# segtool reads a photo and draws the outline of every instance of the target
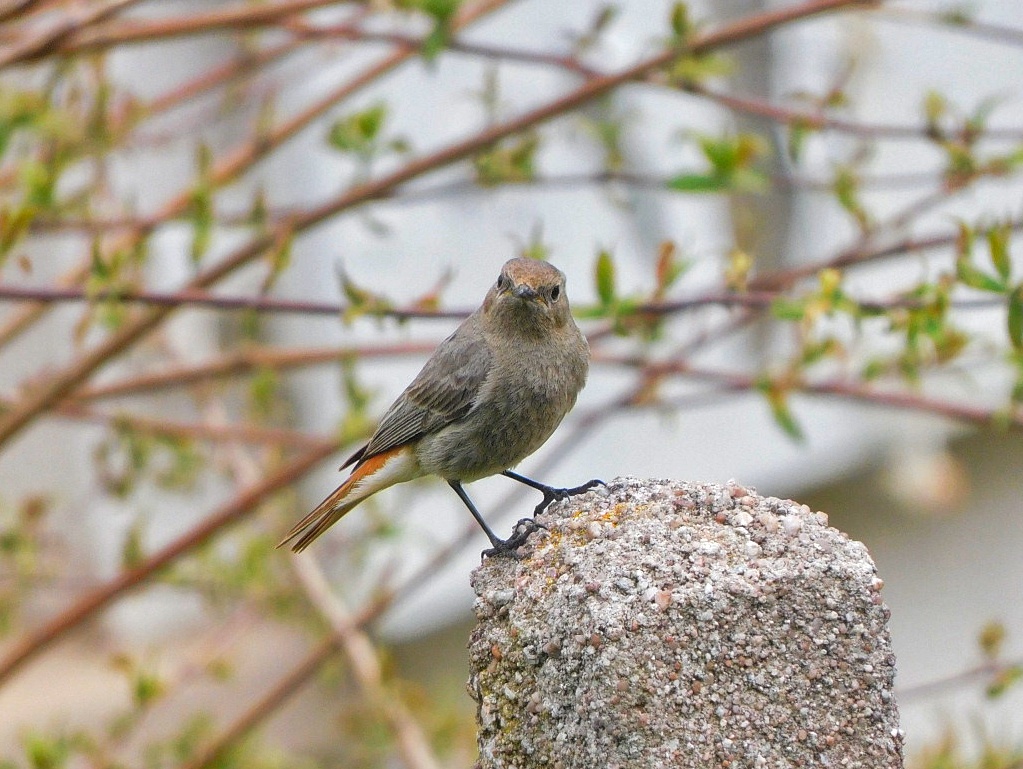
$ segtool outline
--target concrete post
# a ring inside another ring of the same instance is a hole
[[[532,535],[519,559],[489,558],[473,574],[478,622],[470,643],[470,692],[478,704],[480,769],[620,769],[672,767],[855,767],[893,769],[902,766],[901,734],[892,689],[895,670],[880,580],[865,547],[828,526],[826,516],[791,501],[766,498],[738,485],[705,485],[625,478],[588,494],[555,504],[539,519],[550,530]]]

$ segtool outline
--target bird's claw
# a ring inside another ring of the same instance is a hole
[[[547,507],[555,501],[560,501],[576,495],[582,494],[597,486],[607,486],[604,481],[597,479],[593,479],[581,485],[570,488],[555,488],[549,487],[543,490],[543,499],[534,509],[533,516],[536,517],[546,510]]]
[[[548,530],[548,527],[530,518],[523,518],[518,521],[514,527],[512,536],[505,540],[497,540],[493,542],[493,547],[483,551],[481,555],[482,558],[497,557],[510,557],[518,559],[524,557],[518,552],[518,548],[525,544],[531,534],[539,530]]]

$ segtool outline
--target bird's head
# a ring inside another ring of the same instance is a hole
[[[549,263],[527,258],[515,258],[505,263],[496,282],[489,291],[483,305],[484,315],[492,322],[500,323],[526,334],[544,333],[562,327],[572,319],[565,289],[565,275]]]

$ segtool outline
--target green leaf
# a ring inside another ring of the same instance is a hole
[[[966,222],[958,221],[957,226],[958,231],[956,245],[956,253],[958,257],[971,257],[975,235],[972,228]]]
[[[275,369],[268,367],[261,367],[253,376],[249,385],[249,395],[250,407],[257,416],[267,417],[272,413],[279,391],[279,380]]]
[[[789,407],[788,400],[788,389],[765,376],[757,384],[758,389],[763,392],[776,422],[789,437],[797,441],[804,441],[804,434]]]
[[[1017,665],[1011,665],[997,673],[987,687],[985,692],[987,697],[991,699],[996,699],[1002,696],[1022,680],[1023,680],[1023,666]]]
[[[89,273],[93,283],[105,289],[112,278],[113,278],[114,272],[112,265],[104,256],[100,239],[98,237],[93,239],[90,251],[90,266]]]
[[[135,678],[133,682],[133,699],[139,708],[146,708],[165,693],[166,686],[163,680],[153,671],[136,670]]]
[[[388,110],[386,103],[378,102],[364,110],[344,117],[334,122],[329,130],[328,141],[341,152],[367,156],[371,155],[375,147],[377,138],[385,122]]]
[[[269,262],[270,267],[260,287],[261,293],[268,292],[291,264],[292,250],[294,239],[294,232],[289,228],[275,242],[273,248],[268,251],[266,257]]]
[[[962,4],[938,11],[937,17],[944,23],[952,25],[961,26],[973,24],[976,11],[968,5]]]
[[[978,638],[978,644],[984,657],[989,660],[996,660],[1001,654],[1007,634],[1007,631],[1004,623],[994,620],[988,622],[981,628]]]
[[[124,570],[130,570],[140,565],[145,559],[145,549],[143,543],[143,533],[140,521],[136,521],[129,529],[121,548],[121,565]]]
[[[195,190],[192,201],[192,211],[193,237],[190,249],[190,256],[193,264],[198,264],[209,248],[212,241],[214,217],[212,207],[212,200],[206,187]]]
[[[990,228],[986,233],[991,261],[1002,280],[1008,280],[1011,273],[1011,256],[1009,250],[1009,245],[1011,237],[1011,227],[1005,223]]]
[[[693,31],[693,27],[688,6],[685,2],[676,2],[672,7],[670,14],[670,25],[674,36],[677,42],[682,43],[687,42]]]
[[[536,221],[530,230],[529,238],[518,246],[518,255],[522,257],[543,261],[549,259],[551,252],[551,246],[544,239],[543,225],[542,221]]]
[[[1008,299],[1007,318],[1007,322],[1008,332],[1011,343],[1016,351],[1023,352],[1023,284],[1016,287],[1009,295]]]
[[[841,354],[844,350],[843,345],[836,339],[830,337],[817,341],[811,341],[804,344],[801,354],[802,363],[807,366],[812,365],[826,359],[835,357]]]
[[[422,12],[434,20],[434,26],[423,42],[420,50],[424,58],[428,61],[433,60],[444,48],[450,38],[452,23],[462,0],[398,0],[397,7],[409,10],[414,10]]]
[[[928,136],[937,137],[942,136],[941,123],[948,111],[948,103],[946,98],[941,94],[935,91],[929,91],[925,97],[923,107]]]
[[[615,268],[611,254],[603,248],[597,257],[595,276],[597,293],[601,303],[607,308],[614,303],[616,294],[615,283]]]
[[[34,207],[25,204],[13,209],[0,209],[0,266],[2,266],[4,259],[19,242],[27,231],[35,215],[36,211]]]
[[[738,192],[755,193],[765,192],[769,187],[769,179],[762,171],[752,168],[738,168],[731,176],[729,185],[733,190]]]
[[[806,306],[805,301],[780,297],[774,300],[771,304],[771,311],[774,316],[780,320],[789,321],[800,321],[806,316]]]
[[[716,172],[726,176],[733,172],[739,161],[737,144],[727,137],[700,136],[699,141],[701,150]]]
[[[971,141],[975,140],[985,131],[990,116],[1003,100],[995,95],[987,98],[983,99],[966,121],[964,128],[964,132],[969,136]]]
[[[890,366],[886,361],[880,358],[869,359],[863,367],[861,373],[862,379],[867,382],[874,381],[883,375],[889,370]]]
[[[805,438],[803,431],[794,417],[788,405],[786,400],[769,398],[769,402],[773,416],[776,422],[789,437],[797,441],[803,441]]]
[[[539,136],[534,132],[530,132],[522,136],[508,140],[486,151],[477,154],[473,159],[477,183],[483,186],[493,186],[504,183],[524,183],[532,180],[535,176],[535,158],[539,143]]]
[[[745,250],[735,247],[728,253],[723,272],[724,285],[727,290],[735,292],[745,292],[748,288],[750,275],[754,265],[754,258]]]
[[[814,130],[806,120],[794,120],[788,125],[787,144],[787,152],[791,160],[797,162],[800,160],[806,140]]]
[[[669,189],[681,192],[704,193],[715,193],[725,191],[729,186],[727,180],[716,175],[706,174],[680,174],[668,180],[667,185]]]
[[[1004,282],[989,275],[976,267],[967,256],[960,256],[956,262],[956,276],[961,283],[967,286],[978,290],[997,293],[1004,293],[1007,287]]]
[[[339,268],[338,273],[342,292],[348,302],[348,306],[344,309],[343,318],[347,323],[361,315],[368,314],[381,314],[393,308],[393,304],[385,296],[373,292],[354,283],[343,268]]]
[[[29,766],[33,769],[60,769],[68,764],[71,752],[70,745],[65,737],[51,738],[37,732],[30,732],[25,741],[25,752],[29,762]]]
[[[679,58],[671,68],[669,72],[669,80],[684,87],[688,84],[700,83],[714,77],[724,77],[732,74],[735,69],[734,61],[726,56],[713,52],[704,53],[690,53]]]
[[[860,181],[852,169],[846,166],[842,166],[837,170],[833,184],[833,190],[839,203],[856,221],[862,230],[867,230],[871,223],[871,216],[862,203],[859,194]]]
[[[206,143],[201,143],[197,150],[198,179],[191,193],[190,208],[191,219],[193,226],[193,237],[190,253],[193,264],[197,264],[208,250],[212,240],[215,215],[214,210],[212,173],[213,159],[212,151]]]
[[[669,189],[684,192],[721,192],[727,190],[754,192],[764,190],[767,180],[763,173],[754,166],[768,151],[768,146],[762,138],[753,134],[737,134],[718,137],[703,135],[697,137],[701,152],[711,167],[708,172],[696,173],[682,173],[668,180],[667,185]]]
[[[677,248],[674,242],[665,241],[660,245],[655,271],[655,278],[656,282],[655,297],[661,299],[664,295],[685,271],[687,266],[685,263],[679,261],[677,257]]]
[[[59,175],[59,170],[56,163],[52,162],[48,165],[31,159],[22,161],[17,169],[24,189],[24,196],[26,204],[46,211],[55,207],[56,187]]]

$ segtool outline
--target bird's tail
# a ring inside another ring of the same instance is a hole
[[[292,545],[293,552],[301,552],[330,527],[367,497],[389,486],[418,477],[421,473],[408,446],[401,446],[386,452],[370,457],[360,462],[353,470],[351,474],[336,490],[293,527],[277,546],[281,547],[295,540]]]

